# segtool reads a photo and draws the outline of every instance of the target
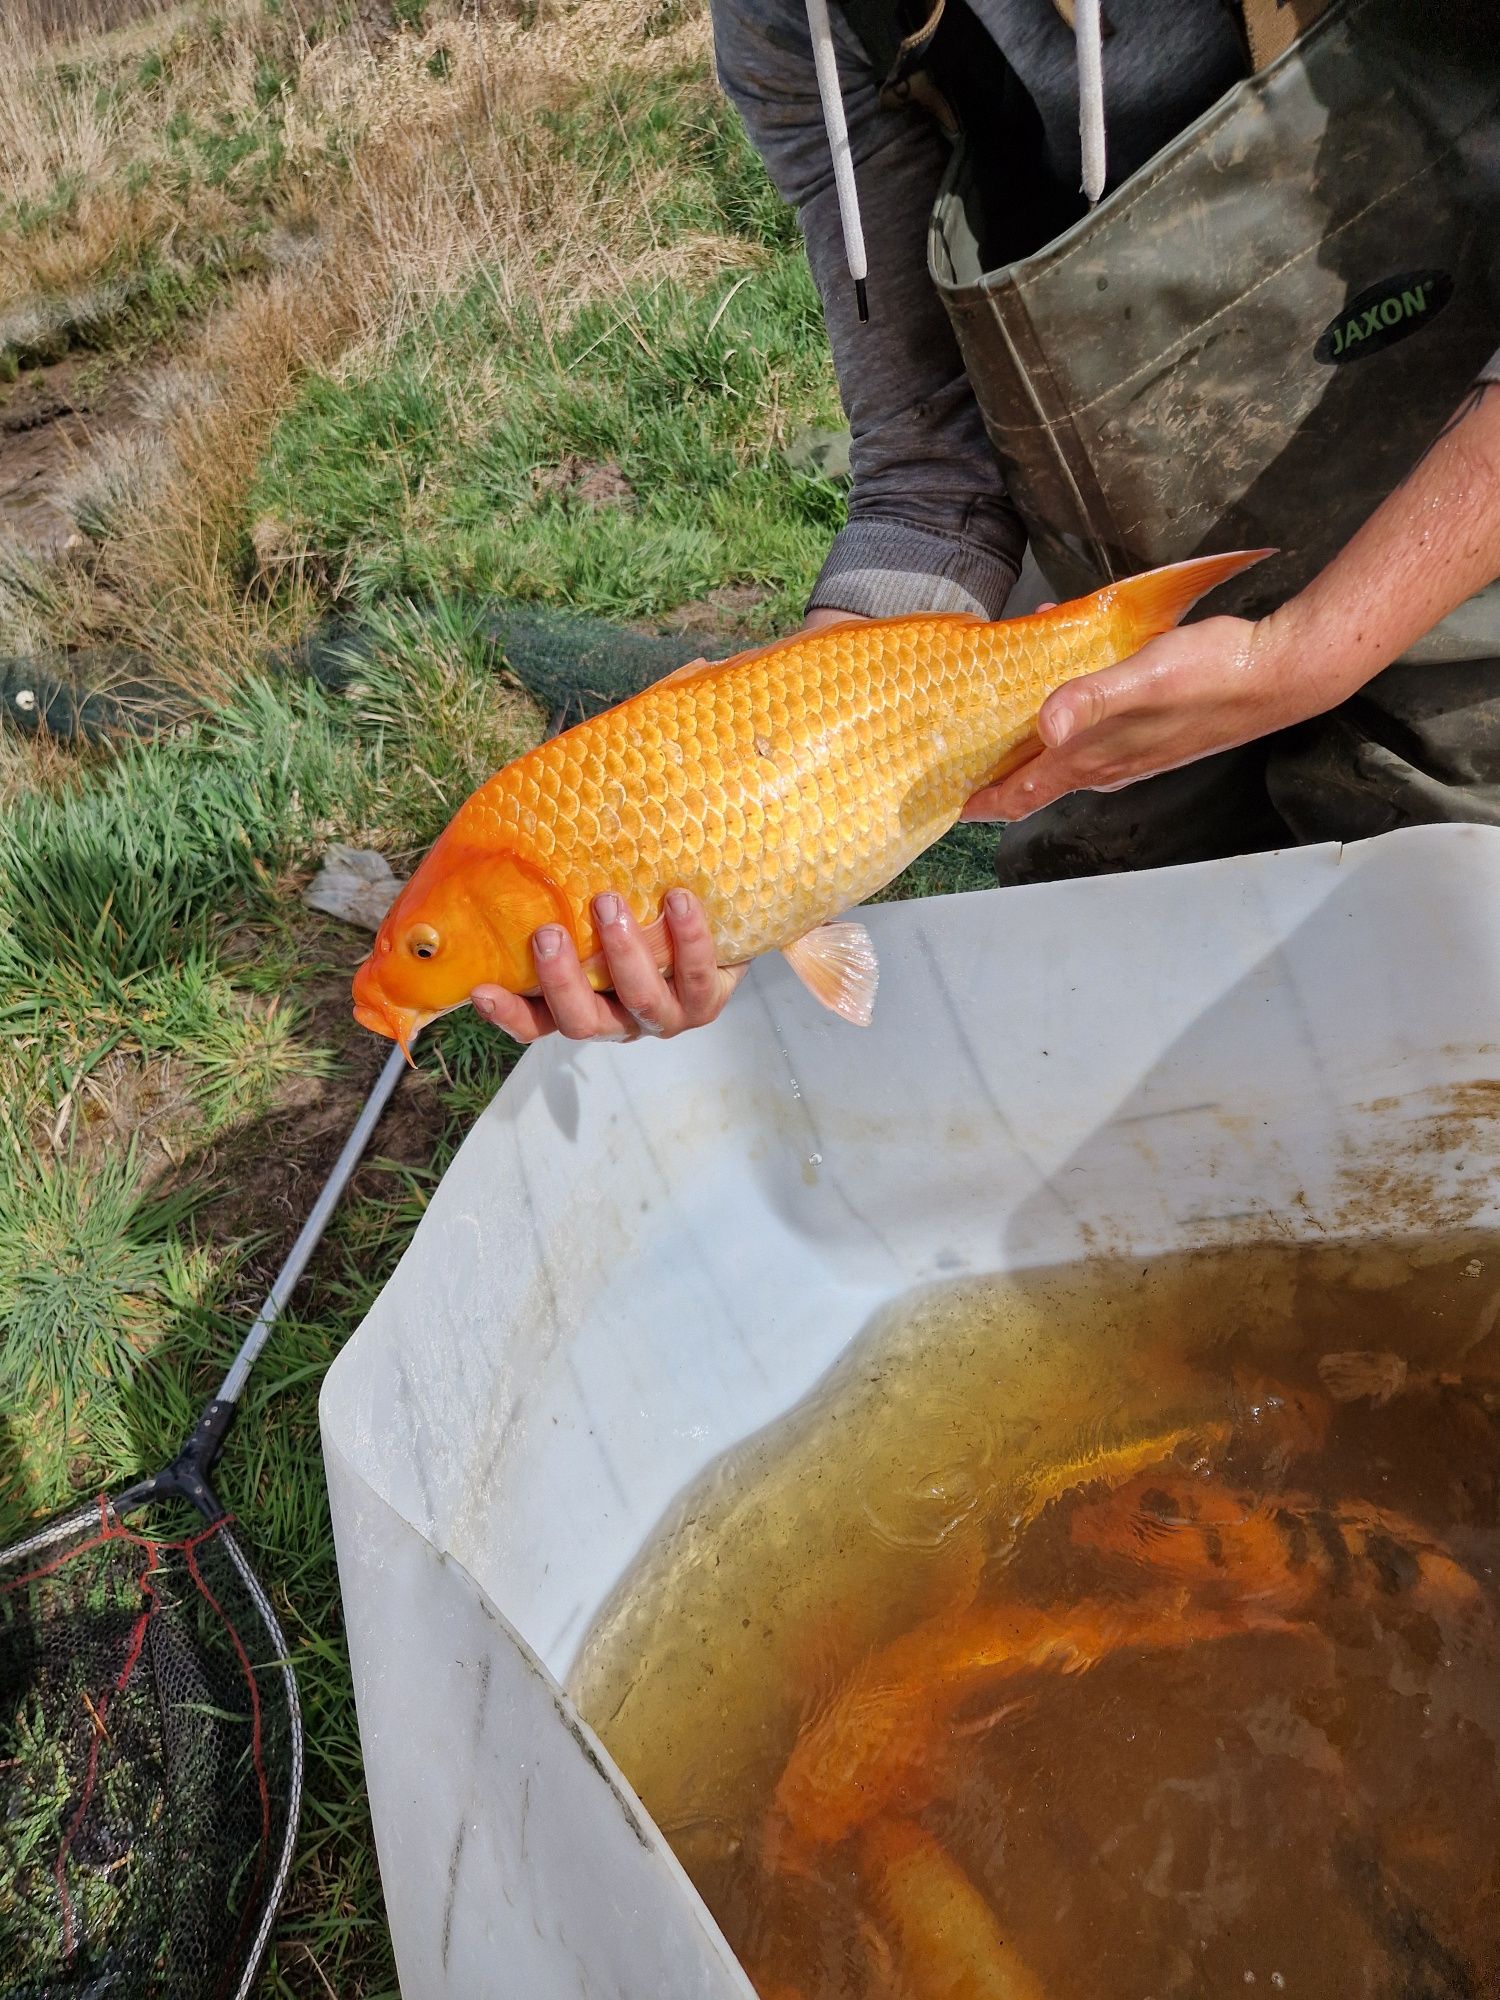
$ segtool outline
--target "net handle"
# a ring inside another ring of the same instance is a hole
[[[335,1208],[364,1153],[375,1126],[408,1064],[402,1048],[393,1047],[318,1197],[217,1392],[213,1405],[232,1413],[251,1372],[289,1298],[303,1274]]]
[[[391,1051],[315,1203],[213,1400],[206,1406],[175,1460],[115,1497],[112,1510],[119,1516],[145,1503],[171,1495],[189,1502],[211,1523],[223,1519],[224,1511],[212,1487],[210,1476],[236,1413],[239,1399],[251,1371],[307,1265],[342,1194],[361,1159],[374,1128],[408,1063],[399,1045]]]

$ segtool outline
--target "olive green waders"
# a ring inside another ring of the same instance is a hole
[[[1210,551],[1271,545],[1281,552],[1214,596],[1208,610],[1259,614],[1314,576],[1401,479],[1453,413],[1500,342],[1500,28],[1490,0],[1337,0],[1283,55],[1233,90],[1062,236],[1025,256],[996,239],[985,197],[996,154],[983,103],[954,82],[962,130],[932,218],[928,253],[989,432],[1042,570],[1060,597],[1088,591],[1115,577]],[[1116,793],[1077,793],[1004,833],[997,873],[1005,882],[1203,859],[1291,842],[1352,839],[1427,820],[1500,821],[1500,587],[1470,601],[1353,699],[1312,722]]]

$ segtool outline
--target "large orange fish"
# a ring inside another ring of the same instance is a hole
[[[806,1719],[776,1786],[763,1830],[765,1858],[778,1870],[805,1873],[816,1850],[838,1844],[870,1820],[891,1810],[907,1816],[927,1809],[943,1784],[942,1754],[954,1744],[959,1712],[976,1698],[1015,1688],[1027,1695],[1041,1676],[1080,1674],[1118,1653],[1166,1651],[1250,1634],[1285,1633],[1292,1629],[1276,1605],[1247,1600],[1199,1607],[1185,1590],[1146,1591],[1133,1600],[1085,1600],[1070,1606],[1039,1606],[1023,1602],[984,1603],[929,1619],[868,1654]]]
[[[872,1012],[878,967],[864,927],[829,920],[874,893],[955,824],[966,798],[1037,751],[1036,720],[1043,699],[1063,682],[1121,660],[1176,623],[1197,599],[1268,552],[1203,557],[1142,575],[1041,614],[995,622],[950,613],[841,624],[680,673],[533,750],[498,773],[465,802],[392,907],[353,985],[357,1020],[407,1047],[420,1028],[488,982],[524,995],[538,990],[530,939],[547,922],[566,928],[595,987],[609,984],[590,910],[593,897],[609,888],[623,893],[664,968],[671,960],[662,899],[675,886],[695,891],[706,907],[721,962],[732,965],[779,948],[817,999],[862,1025]]]

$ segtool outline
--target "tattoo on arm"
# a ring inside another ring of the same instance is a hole
[[[1409,471],[1398,483],[1397,490],[1406,484],[1435,449],[1450,437],[1455,430],[1480,407],[1487,393],[1500,386],[1494,381],[1478,380],[1471,387],[1458,407],[1420,455]]]

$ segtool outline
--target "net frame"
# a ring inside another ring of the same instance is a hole
[[[7,1984],[7,1952],[0,1955],[0,1997],[17,1991],[29,2000],[105,2000],[194,2000],[173,1981],[167,1988],[149,1971],[145,1986],[123,1987],[110,1971],[80,1987],[67,1970],[79,1947],[67,1876],[71,1851],[91,1822],[104,1741],[115,1750],[108,1717],[138,1674],[151,1676],[151,1692],[137,1703],[160,1723],[163,1744],[174,1727],[155,1658],[159,1643],[178,1647],[178,1658],[203,1663],[206,1649],[178,1602],[168,1602],[158,1581],[169,1573],[163,1558],[174,1560],[223,1634],[244,1682],[252,1770],[258,1797],[261,1835],[255,1877],[213,2000],[248,2000],[260,1973],[293,1866],[303,1798],[305,1739],[295,1673],[280,1620],[209,1480],[252,1368],[304,1270],[407,1064],[400,1048],[393,1049],[263,1306],[220,1386],[172,1463],[118,1491],[71,1505],[0,1550],[0,1605],[13,1597],[29,1607],[4,1629],[36,1637],[29,1680],[14,1679],[0,1690],[18,1718],[43,1679],[43,1653],[62,1631],[78,1658],[93,1659],[98,1640],[83,1630],[85,1617],[97,1624],[103,1613],[65,1604],[50,1618],[44,1606],[50,1585],[65,1585],[70,1565],[131,1550],[143,1556],[134,1606],[112,1608],[125,1623],[118,1668],[111,1685],[77,1689],[92,1728],[76,1801],[71,1794],[52,1871],[61,1921],[60,1967],[14,1990]],[[286,1780],[275,1810],[285,1821],[273,1839],[271,1784],[265,1765],[266,1698],[235,1615],[230,1615],[203,1573],[207,1551],[223,1558],[271,1649],[261,1668],[271,1667],[286,1729],[277,1777]],[[191,1533],[154,1534],[139,1521],[162,1502],[186,1503],[202,1523]],[[172,1780],[170,1755],[161,1754],[158,1793],[163,1799]],[[198,1683],[208,1689],[223,1661],[206,1665]],[[129,1772],[129,1749],[117,1753],[111,1767]]]
[[[142,1603],[132,1623],[117,1675],[109,1686],[100,1688],[90,1709],[95,1729],[77,1800],[72,1808],[51,1870],[57,1887],[63,1962],[76,1956],[77,1926],[66,1878],[72,1847],[86,1823],[94,1799],[101,1745],[107,1739],[110,1711],[136,1674],[146,1670],[148,1636],[153,1620],[171,1616],[155,1584],[163,1557],[178,1557],[202,1599],[225,1632],[244,1679],[252,1736],[252,1759],[260,1806],[261,1834],[254,1881],[237,1928],[230,1964],[241,1967],[237,1978],[222,1980],[216,1990],[226,2000],[247,2000],[258,1977],[290,1875],[300,1822],[306,1742],[296,1681],[285,1637],[273,1606],[232,1531],[232,1517],[221,1511],[191,1535],[159,1536],[125,1524],[117,1502],[103,1495],[52,1520],[0,1554],[0,1599],[47,1582],[80,1558],[106,1547],[140,1550],[146,1562],[140,1574]],[[281,1824],[279,1842],[274,1842],[271,1788],[262,1753],[264,1700],[245,1638],[204,1577],[197,1552],[212,1541],[233,1569],[268,1641],[286,1721],[286,1786],[273,1815]]]

